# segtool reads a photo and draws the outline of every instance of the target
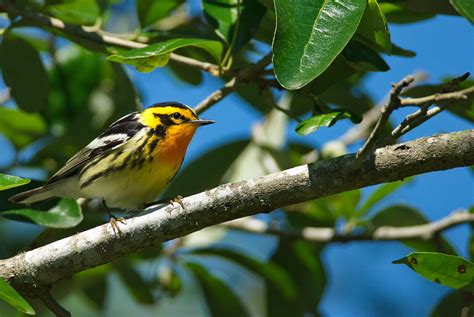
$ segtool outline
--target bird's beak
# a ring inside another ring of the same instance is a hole
[[[207,125],[215,123],[215,121],[213,120],[199,119],[194,120],[188,121],[189,123],[194,124],[200,126]]]

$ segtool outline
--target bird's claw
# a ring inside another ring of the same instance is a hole
[[[112,227],[112,231],[113,230],[115,234],[120,234],[121,232],[120,228],[118,224],[119,222],[125,225],[126,223],[126,219],[122,217],[117,217],[113,215],[110,215],[110,217],[109,222]]]
[[[183,200],[182,202],[183,196],[179,195],[177,196],[169,201],[169,202],[172,206],[174,203],[178,203],[183,209],[185,208],[184,205]]]

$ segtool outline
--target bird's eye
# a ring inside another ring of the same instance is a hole
[[[181,118],[181,114],[177,112],[174,113],[170,116],[175,119],[176,119],[176,120]]]

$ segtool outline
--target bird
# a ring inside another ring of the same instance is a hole
[[[124,222],[124,218],[117,218],[110,212],[110,208],[116,208],[126,211],[131,211],[143,208],[155,200],[177,174],[185,156],[188,146],[198,127],[215,123],[213,120],[200,119],[192,108],[178,102],[161,102],[153,105],[140,112],[133,112],[115,121],[86,146],[74,155],[43,185],[37,188],[20,193],[9,198],[10,202],[30,205],[58,197],[100,199],[107,212],[114,230],[118,228],[116,222]]]

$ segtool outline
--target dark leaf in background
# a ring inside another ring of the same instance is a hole
[[[45,134],[47,130],[46,122],[38,113],[30,113],[17,109],[2,107],[0,107],[0,133],[10,140],[14,145],[20,148],[29,144]]]
[[[180,38],[182,39],[173,39],[149,45],[143,48],[134,49],[110,55],[107,59],[114,62],[125,63],[132,65],[140,72],[149,72],[158,67],[164,67],[168,62],[172,52],[177,49],[188,46],[192,46],[200,48],[206,51],[219,63],[222,56],[222,44],[217,41],[202,39]]]
[[[108,285],[107,280],[107,275],[109,272],[111,267],[110,263],[105,265],[99,266],[76,274],[73,278],[76,286],[81,289],[83,293],[95,306],[96,310],[103,310],[107,295],[107,289]]]
[[[366,0],[352,0],[342,3],[332,0],[328,1],[314,0],[305,3],[286,0],[275,0],[277,26],[273,46],[273,61],[276,77],[282,86],[288,89],[299,89],[324,72],[346,45],[356,30],[365,9]]]
[[[342,54],[351,67],[358,71],[368,72],[379,71],[388,71],[390,68],[384,60],[378,53],[368,46],[359,41],[355,40],[351,40],[347,45],[342,52]]]
[[[450,0],[450,2],[457,11],[467,19],[469,20],[471,24],[474,24],[474,2],[470,0]]]
[[[154,0],[136,0],[136,9],[139,21],[142,28],[146,28],[150,26],[159,20],[166,17],[184,1],[180,0],[162,0],[158,1]]]
[[[219,317],[223,316],[230,317],[244,317],[249,315],[241,301],[235,293],[222,281],[211,274],[206,267],[194,262],[187,262],[185,266],[195,277],[202,290],[208,306],[211,317]]]
[[[441,253],[427,252],[414,252],[401,259],[394,261],[395,264],[405,264],[408,266],[421,276],[433,282],[452,288],[462,290],[469,292],[474,292],[474,264],[466,259],[458,256],[449,255]]]
[[[150,285],[146,282],[139,272],[128,263],[125,259],[114,263],[114,270],[118,275],[125,286],[134,299],[139,303],[148,305],[152,305],[155,301],[152,293]]]
[[[48,211],[44,211],[26,208],[25,209],[9,210],[0,212],[0,217],[23,222],[32,223],[52,228],[69,228],[74,227],[82,221],[83,217],[81,209],[75,199],[63,198],[57,205]]]
[[[10,93],[19,107],[26,111],[39,111],[45,107],[48,95],[49,87],[48,77],[39,55],[33,46],[26,41],[18,37],[4,36],[0,49],[0,64],[4,81],[10,89]]]
[[[422,12],[413,10],[402,6],[398,3],[384,2],[379,4],[379,5],[387,20],[391,23],[398,23],[400,24],[411,23],[433,18],[436,14],[428,12]]]
[[[391,46],[390,32],[389,32],[386,19],[384,13],[382,12],[377,0],[369,0],[365,9],[364,14],[357,30],[357,33],[362,36],[369,41],[374,43],[381,47],[385,53],[390,54],[392,49]]]
[[[2,174],[0,172],[0,191],[6,190],[12,188],[24,185],[29,183],[31,181],[28,179],[22,178],[17,176]]]
[[[299,123],[295,129],[298,134],[305,136],[318,130],[321,126],[329,127],[333,125],[338,121],[344,119],[350,119],[354,123],[360,123],[362,119],[359,115],[346,111],[342,109],[332,109],[335,111],[314,116]]]
[[[281,293],[272,283],[266,282],[267,292],[266,300],[267,302],[267,315],[274,317],[285,317],[290,316],[294,317],[313,316],[318,316],[317,307],[322,296],[326,282],[326,276],[321,262],[319,258],[319,251],[316,246],[304,241],[299,241],[292,243],[280,240],[277,250],[272,256],[270,261],[284,269],[296,285],[297,295],[295,299],[286,299]]]
[[[399,227],[420,225],[428,223],[428,221],[420,211],[412,207],[404,205],[392,205],[381,210],[370,219],[370,225],[374,228],[385,226],[390,226]],[[419,240],[401,240],[402,243],[415,250],[420,251],[437,251],[452,254],[456,254],[456,252],[449,242],[442,237],[442,235],[439,235],[432,240],[427,241]]]
[[[264,114],[269,113],[272,109],[271,104],[268,99],[264,96],[265,92],[257,86],[252,84],[245,84],[245,83],[237,86],[236,90],[237,94],[241,97],[255,109]],[[263,89],[268,89],[267,87]],[[266,92],[269,93],[271,92]]]
[[[47,6],[47,11],[52,15],[67,23],[82,25],[94,25],[99,17],[100,12],[100,8],[96,0],[67,0],[65,1],[60,1],[60,3]]]
[[[237,52],[241,47],[248,43],[259,26],[260,22],[266,11],[265,7],[255,0],[202,0],[204,16],[206,20],[215,30],[219,36],[229,44],[233,43],[233,52]]]
[[[295,286],[290,278],[284,269],[273,263],[269,262],[266,263],[246,255],[235,250],[219,247],[210,247],[208,248],[202,248],[193,250],[189,253],[200,255],[208,255],[221,257],[245,268],[262,278],[273,287],[278,290],[283,297],[288,300],[294,300],[296,296],[296,291]]]
[[[244,150],[249,143],[249,140],[241,140],[232,142],[218,147],[209,151],[187,165],[166,190],[162,197],[175,197],[179,195],[185,196],[205,190],[219,185],[223,176],[232,164],[237,156]]]
[[[434,317],[459,316],[471,316],[474,311],[474,302],[473,295],[466,292],[460,291],[453,291],[444,296],[438,303],[431,313],[429,317]],[[460,313],[466,308],[470,310],[465,314]]]
[[[34,315],[35,313],[34,309],[30,305],[16,290],[7,283],[0,277],[0,299],[6,302],[12,306],[17,310],[23,313],[29,314],[30,315]]]

